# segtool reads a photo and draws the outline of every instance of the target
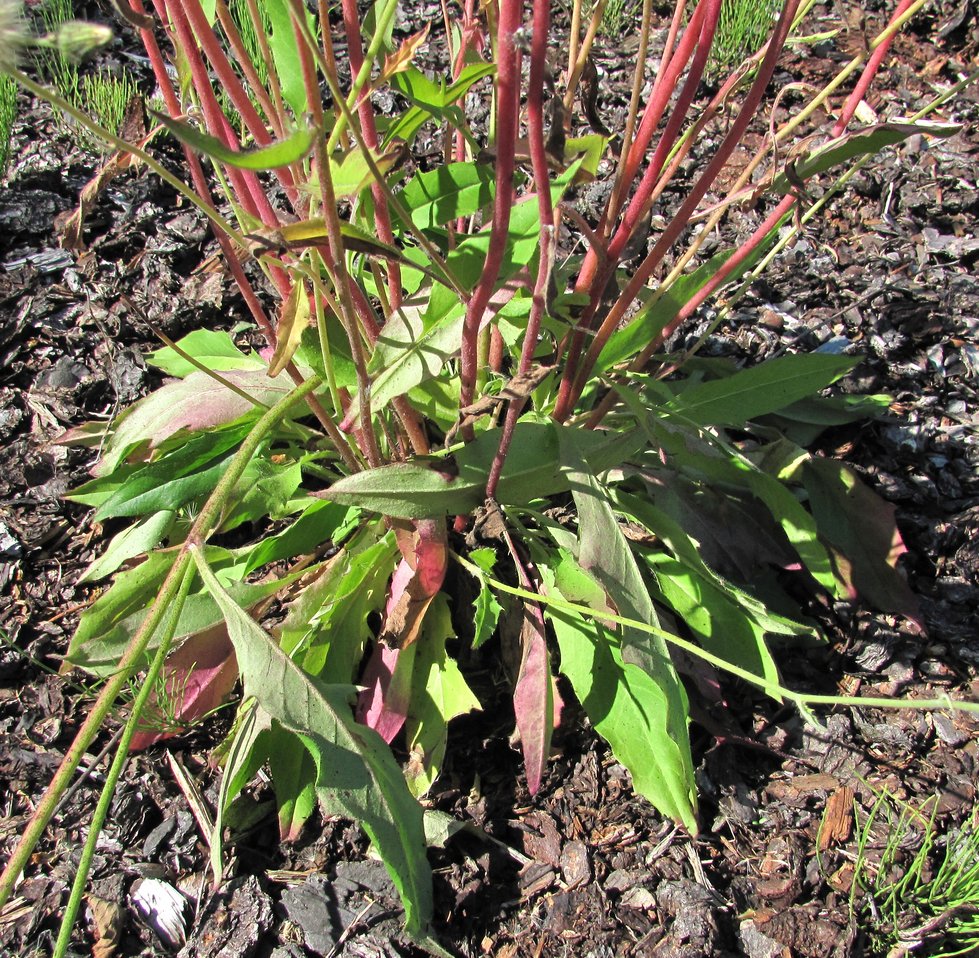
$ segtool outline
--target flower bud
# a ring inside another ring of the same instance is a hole
[[[76,63],[82,61],[112,40],[114,32],[107,26],[87,21],[71,20],[59,25],[54,38],[56,48],[65,59]]]

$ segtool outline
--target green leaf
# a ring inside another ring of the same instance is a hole
[[[297,118],[304,115],[309,108],[307,100],[302,63],[299,54],[296,35],[292,21],[292,7],[288,0],[263,0],[259,7],[268,18],[272,28],[268,40],[283,96]],[[316,21],[304,7],[307,25],[313,38],[318,35]]]
[[[201,153],[214,160],[235,168],[253,171],[265,171],[288,166],[301,159],[312,150],[317,136],[316,130],[312,128],[298,129],[285,139],[277,141],[262,147],[238,151],[231,149],[219,139],[203,132],[188,122],[173,119],[165,114],[151,109],[150,114],[182,143],[196,152]]]
[[[624,513],[662,541],[682,564],[740,608],[766,632],[783,635],[800,636],[815,640],[819,637],[812,627],[772,612],[757,598],[737,587],[710,567],[702,557],[703,547],[680,523],[649,500],[619,492],[615,495],[617,503]]]
[[[637,665],[624,661],[617,638],[599,623],[545,604],[544,611],[554,630],[561,654],[561,671],[567,677],[596,730],[609,744],[615,756],[631,773],[635,791],[649,800],[658,810],[684,825],[693,835],[697,832],[694,785],[688,747],[678,743],[668,729],[668,713],[672,707],[664,690],[649,674]],[[575,578],[566,571],[562,595],[569,601],[577,601],[576,591],[570,583]],[[588,575],[579,569],[578,575],[588,580]],[[586,592],[594,588],[586,583],[582,590]]]
[[[265,518],[280,519],[287,515],[287,506],[302,481],[301,461],[297,460],[280,463],[274,461],[267,451],[262,451],[249,462],[232,495],[232,499],[221,521],[220,530],[227,532],[246,522],[251,522]]]
[[[247,418],[252,420],[287,395],[293,387],[291,382],[269,379],[263,369],[244,369],[225,372],[224,377],[253,398],[253,402],[202,372],[194,372],[182,380],[168,383],[130,407],[118,418],[101,460],[93,471],[96,476],[105,476],[138,450],[156,448],[180,431],[200,432]]]
[[[192,332],[180,339],[175,345],[209,369],[216,371],[224,371],[236,369],[264,369],[266,365],[255,353],[245,354],[235,345],[229,333],[222,331],[200,329]],[[199,369],[168,345],[147,354],[146,361],[170,375],[181,379]]]
[[[211,848],[210,861],[216,887],[221,884],[224,870],[222,855],[225,822],[231,804],[268,759],[270,738],[271,720],[267,713],[257,705],[253,698],[240,705],[233,730],[225,744],[227,749],[210,844]]]
[[[367,526],[329,561],[320,575],[304,588],[297,600],[290,605],[287,615],[279,630],[280,643],[286,652],[301,662],[306,671],[314,675],[327,675],[334,681],[353,682],[361,661],[366,641],[373,636],[369,623],[369,614],[384,607],[386,588],[394,567],[397,549],[391,534],[376,541],[369,541],[375,531]]]
[[[605,371],[635,356],[659,335],[685,304],[707,283],[734,251],[727,250],[717,254],[691,273],[682,275],[651,305],[644,307],[624,326],[612,334],[599,356],[596,366],[597,371]]]
[[[649,552],[644,557],[654,571],[657,583],[665,601],[694,633],[703,647],[719,657],[776,684],[779,680],[777,669],[766,644],[764,631],[746,611],[731,600],[708,580],[703,579],[680,562],[666,555]]]
[[[409,751],[409,758],[406,774],[409,790],[419,798],[428,792],[440,772],[446,751],[448,722],[456,717],[482,707],[468,686],[456,663],[447,653],[446,640],[454,637],[447,601],[442,593],[434,598],[425,616],[422,635],[413,647],[417,647],[412,678],[411,702],[405,725]]]
[[[446,364],[458,351],[465,314],[461,305],[430,325],[425,324],[420,304],[410,301],[405,303],[389,317],[377,341],[370,366],[372,374],[371,401],[374,408],[384,408],[389,402],[427,380],[436,378],[444,369]]]
[[[130,472],[109,498],[100,503],[94,518],[98,521],[113,517],[145,515],[166,509],[175,510],[186,503],[210,492],[226,468],[232,450],[240,444],[251,427],[247,422],[229,427],[211,430],[201,435],[190,436],[186,441],[157,459]],[[72,496],[84,495],[94,484],[90,483],[73,492]]]
[[[273,718],[303,741],[317,764],[316,792],[326,813],[352,818],[365,830],[385,864],[401,896],[406,911],[406,925],[410,933],[424,932],[431,920],[433,909],[431,870],[426,856],[422,810],[409,792],[401,772],[389,749],[375,732],[354,722],[348,701],[352,691],[349,686],[325,684],[304,672],[232,599],[218,581],[197,549],[193,553],[201,576],[224,615],[242,674],[246,695],[252,695]]]
[[[459,162],[445,165],[428,172],[418,174],[406,184],[400,198],[410,212],[412,222],[422,230],[442,225],[458,217],[469,216],[491,203],[494,193],[494,171],[493,166]]]
[[[162,510],[146,517],[143,521],[129,526],[113,537],[103,553],[88,566],[78,582],[93,582],[114,572],[125,562],[150,551],[161,542],[173,526],[176,513],[168,510]]]
[[[580,545],[578,559],[581,568],[595,577],[605,589],[621,615],[659,628],[659,619],[633,554],[614,515],[605,492],[589,468],[579,438],[581,431],[558,429],[562,461],[567,464],[572,492],[578,514]],[[627,627],[622,633],[620,649],[623,663],[638,666],[649,678],[660,694],[650,700],[647,722],[658,728],[659,734],[673,743],[673,747],[662,761],[659,752],[649,756],[646,761],[659,766],[658,787],[648,798],[665,814],[695,830],[695,807],[692,759],[687,728],[688,710],[686,695],[677,675],[664,638]]]
[[[756,366],[739,371],[728,377],[687,387],[666,406],[668,410],[702,425],[742,425],[747,421],[783,408],[824,388],[848,372],[859,362],[857,358],[814,353],[803,355],[789,355],[766,361]]]
[[[145,619],[147,612],[174,560],[177,549],[150,553],[139,566],[117,574],[111,586],[83,613],[69,647],[66,658],[73,664],[97,675],[112,674],[132,636]],[[185,638],[211,628],[221,621],[221,615],[212,598],[204,590],[189,594],[185,602],[173,636],[175,648]],[[261,583],[245,583],[235,580],[241,570],[229,569],[220,572],[230,579],[229,588],[236,601],[247,608],[287,587],[305,572],[300,571]],[[207,553],[212,562],[227,563],[232,560],[232,553],[210,545]],[[156,639],[150,642],[146,655],[151,657],[156,647]]]
[[[453,456],[419,459],[363,471],[342,479],[317,496],[401,518],[421,518],[470,513],[483,503],[490,468],[499,444],[501,430],[493,429],[483,433]],[[568,490],[570,481],[564,470],[556,434],[568,428],[525,420],[518,423],[497,490],[497,499],[501,504],[518,505]],[[582,430],[578,441],[590,469],[597,474],[621,463],[643,443],[643,435],[637,430],[615,435],[591,430]]]
[[[472,641],[472,649],[477,649],[487,641],[495,632],[499,617],[503,610],[494,593],[483,578],[479,577],[480,588],[474,603],[474,633]],[[485,573],[491,573],[497,556],[492,548],[482,548],[469,552],[469,559]]]
[[[293,842],[299,839],[303,827],[315,808],[317,798],[316,791],[317,769],[312,754],[297,736],[273,721],[270,731],[270,740],[268,745],[269,769],[276,797],[280,836],[282,842]]]
[[[331,542],[338,546],[353,530],[359,521],[359,510],[318,499],[310,499],[299,517],[280,533],[267,536],[244,556],[243,561],[245,575],[265,565],[313,552],[325,543]]]

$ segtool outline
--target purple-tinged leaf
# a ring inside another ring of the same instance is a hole
[[[163,667],[158,688],[153,691],[144,713],[144,722],[149,728],[134,735],[130,748],[137,751],[181,733],[221,705],[233,689],[238,677],[237,661],[225,625],[221,623],[189,638],[169,656]]]
[[[135,404],[121,417],[107,445],[105,454],[93,471],[98,476],[106,475],[139,448],[155,449],[180,430],[201,431],[232,422],[249,413],[259,414],[285,396],[293,387],[291,382],[270,379],[262,369],[226,370],[221,376],[243,392],[237,392],[202,372],[191,373],[185,379],[169,383]]]
[[[389,744],[404,724],[410,702],[415,643],[428,608],[444,581],[448,555],[445,520],[419,520],[412,530],[398,530],[397,540],[403,556],[392,578],[383,628],[362,679],[365,688],[359,698],[357,719],[377,732]]]
[[[514,690],[514,710],[524,758],[529,792],[533,795],[538,791],[549,754],[555,719],[554,685],[550,665],[543,614],[537,604],[528,603],[523,606],[523,619],[520,632],[522,655],[519,673]]]

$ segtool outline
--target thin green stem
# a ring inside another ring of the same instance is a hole
[[[641,621],[570,602],[557,596],[529,591],[503,582],[488,575],[480,568],[455,552],[450,555],[478,580],[501,592],[536,602],[589,619],[635,629],[663,639],[686,652],[748,683],[760,688],[775,699],[785,698],[800,707],[815,705],[874,707],[894,709],[913,708],[924,710],[956,709],[979,715],[979,702],[954,701],[948,698],[913,700],[877,697],[839,696],[799,693],[740,667],[674,634]]]
[[[195,574],[193,565],[187,562],[175,599],[168,609],[168,618],[162,629],[161,640],[139,691],[135,699],[101,792],[98,803],[89,826],[88,834],[80,859],[68,902],[65,908],[52,958],[64,958],[84,895],[87,880],[96,851],[98,841],[112,802],[117,784],[125,767],[132,739],[136,732],[143,712],[158,679],[175,634],[181,612]]]

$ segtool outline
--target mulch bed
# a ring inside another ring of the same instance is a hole
[[[518,754],[509,746],[508,689],[499,663],[484,659],[469,664],[484,711],[457,721],[432,805],[472,825],[433,851],[438,919],[447,943],[466,956],[839,956],[874,954],[871,931],[850,907],[858,830],[883,788],[917,807],[936,801],[940,833],[951,831],[974,815],[979,722],[967,714],[840,707],[821,714],[821,729],[744,686],[725,684],[725,707],[693,730],[702,808],[698,838],[680,832],[632,795],[627,773],[572,710],[559,730],[546,781],[536,797],[527,795]],[[825,452],[845,458],[897,511],[908,578],[920,600],[926,635],[899,619],[845,602],[823,610],[826,645],[780,654],[788,684],[811,691],[977,699],[979,655],[979,487],[976,392],[979,381],[979,244],[976,240],[979,103],[974,85],[941,112],[963,132],[930,144],[919,137],[875,161],[760,281],[705,347],[708,354],[756,357],[841,343],[866,357],[844,388],[893,396],[888,418],[833,430],[821,439]],[[159,382],[139,356],[156,345],[147,320],[174,336],[200,326],[231,328],[245,313],[220,271],[199,268],[216,248],[201,218],[148,176],[127,174],[108,187],[86,222],[86,251],[60,249],[58,226],[99,164],[44,107],[22,99],[11,170],[0,196],[0,792],[4,814],[0,842],[11,848],[92,700],[88,678],[59,674],[60,657],[93,588],[75,582],[115,529],[93,525],[89,512],[60,498],[85,478],[92,454],[52,443],[67,427],[113,414]],[[117,955],[380,956],[417,953],[401,936],[396,895],[357,827],[314,819],[298,844],[280,847],[267,786],[254,787],[228,884],[210,893],[205,839],[179,782],[182,768],[214,808],[217,782],[207,758],[228,720],[220,719],[130,760],[99,847],[87,925],[76,930],[76,954],[90,954],[94,928],[119,928]],[[93,755],[92,773],[69,794],[0,923],[0,952],[25,956],[48,952],[96,797],[100,772]],[[976,65],[975,7],[939,3],[898,41],[870,103],[882,119],[908,116]],[[172,949],[135,914],[136,883],[164,880],[184,892],[189,941]],[[605,73],[601,108],[611,129],[621,127],[632,66],[626,36],[599,38],[596,60]],[[842,52],[830,44],[798,51],[785,65],[791,80],[820,84],[836,71]],[[857,43],[872,23],[852,26],[846,42]]]

